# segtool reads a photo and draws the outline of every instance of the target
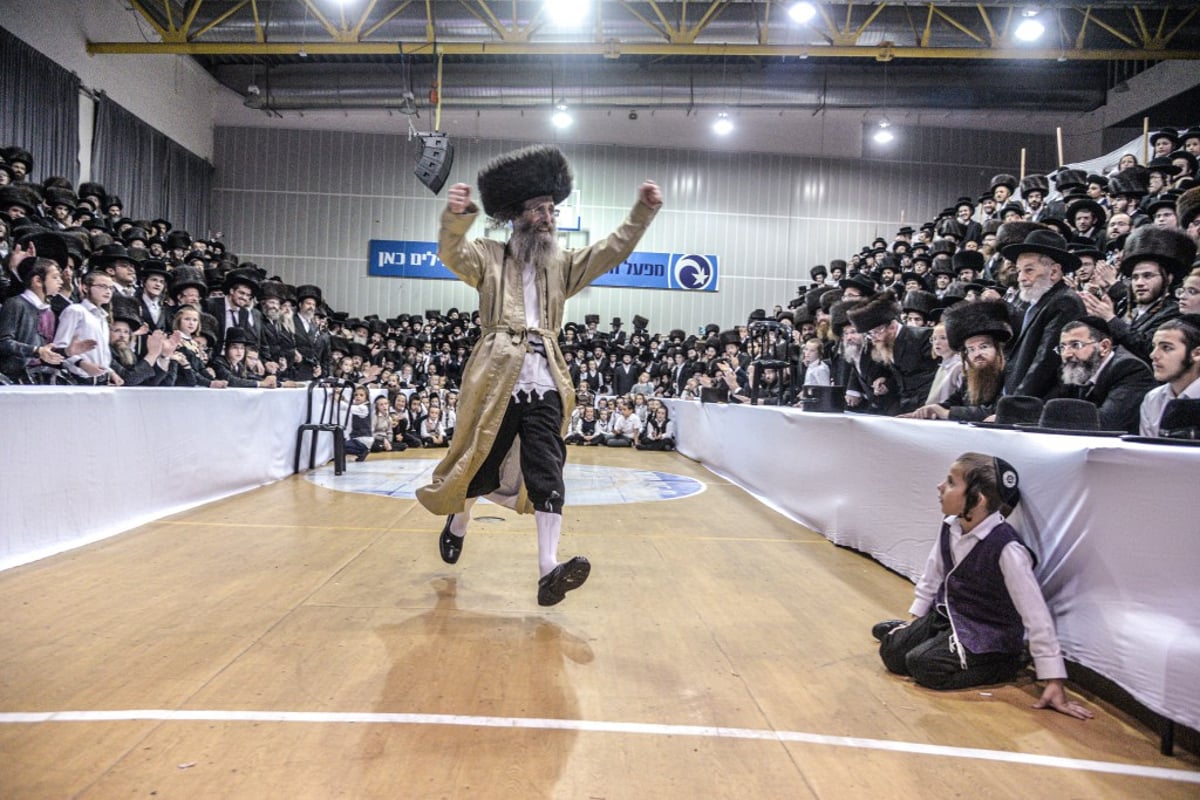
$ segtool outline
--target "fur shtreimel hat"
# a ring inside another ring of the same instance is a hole
[[[572,191],[572,174],[566,158],[558,148],[551,145],[540,145],[509,152],[492,160],[478,173],[477,182],[485,213],[495,219],[508,220],[520,215],[524,202],[532,198],[550,196],[556,205],[566,199]]]
[[[1048,178],[1044,175],[1032,174],[1034,175],[1027,175],[1020,183],[1020,190],[1023,196],[1027,196],[1031,192],[1040,192],[1048,195],[1050,187]]]
[[[1180,227],[1185,230],[1200,213],[1200,187],[1195,187],[1186,191],[1177,198],[1176,205],[1177,220]]]
[[[1008,305],[1002,301],[977,301],[956,304],[944,312],[943,318],[948,342],[951,348],[957,351],[962,350],[967,339],[980,335],[990,335],[998,342],[1007,342],[1012,336]]]
[[[1150,225],[1145,225],[1136,229],[1128,236],[1123,253],[1120,270],[1123,275],[1130,276],[1136,265],[1145,261],[1155,261],[1171,274],[1177,284],[1190,269],[1197,250],[1195,241],[1181,230],[1161,228]]]
[[[848,311],[849,322],[854,325],[857,331],[865,333],[898,319],[901,313],[901,308],[894,295],[888,291],[882,291],[859,307]]]

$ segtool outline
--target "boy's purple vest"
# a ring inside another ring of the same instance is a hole
[[[958,640],[969,652],[977,654],[994,653],[1018,654],[1023,650],[1024,624],[1009,595],[999,563],[1000,554],[1009,543],[1015,541],[1024,545],[1010,524],[1002,522],[974,547],[962,562],[954,566],[951,553],[949,523],[943,523],[939,539],[942,560],[946,573],[938,593],[937,605],[946,609]]]

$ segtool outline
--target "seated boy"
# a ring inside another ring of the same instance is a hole
[[[945,519],[916,588],[911,621],[891,620],[876,624],[872,632],[881,643],[880,655],[889,672],[910,676],[920,685],[934,689],[955,689],[1011,681],[1023,667],[1024,634],[1028,630],[1029,646],[1038,678],[1047,684],[1034,708],[1050,708],[1079,719],[1091,719],[1093,712],[1067,699],[1064,686],[1066,672],[1054,626],[1033,570],[1034,559],[1005,517],[1020,500],[1017,471],[1004,460],[977,453],[964,453],[951,465],[948,476],[937,486]]]

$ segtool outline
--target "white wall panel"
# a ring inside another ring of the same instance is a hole
[[[870,157],[855,160],[588,145],[562,146],[574,168],[584,225],[592,240],[604,235],[622,220],[642,179],[653,178],[662,185],[667,204],[638,248],[649,251],[713,253],[721,259],[720,292],[709,294],[594,287],[568,303],[568,320],[599,313],[606,327],[612,316],[620,316],[629,328],[635,313],[649,318],[651,330],[694,330],[712,321],[725,326],[744,321],[752,309],[788,304],[812,265],[848,256],[879,234],[889,239],[902,222],[920,223],[964,194],[978,196],[994,173],[1018,169],[1007,163],[1011,137],[975,131],[905,129],[894,161]],[[371,238],[433,241],[444,196],[435,197],[411,175],[420,147],[405,136],[279,129],[217,128],[215,139],[214,217],[231,250],[291,282],[321,284],[332,307],[357,315],[419,313],[428,308],[474,309],[474,292],[457,282],[375,278],[367,276],[367,242]],[[477,171],[492,157],[525,143],[460,138],[450,180],[474,184]],[[1038,159],[1044,159],[1052,143],[1048,137],[1034,137]],[[473,233],[484,235],[481,221]]]

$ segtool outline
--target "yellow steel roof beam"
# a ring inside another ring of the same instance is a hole
[[[620,4],[633,16],[640,21],[643,25],[656,32],[659,36],[665,40],[670,40],[670,33],[663,29],[643,15],[626,0],[619,0]]]
[[[931,2],[928,7],[928,12],[924,30],[920,40],[920,46],[924,48],[929,46],[930,39],[934,14],[934,7]]]
[[[392,19],[404,11],[414,0],[405,0],[391,11],[386,14],[376,23],[359,34],[357,38],[360,40],[367,38]],[[364,14],[364,23],[366,18]]]
[[[1136,41],[1127,35],[1121,32],[1097,17],[1091,17],[1092,24],[1101,28],[1131,47],[1141,49]],[[1077,8],[1073,10],[1080,11]],[[1089,12],[1091,7],[1088,7]]]
[[[257,0],[251,0],[251,5],[254,24],[255,41],[261,44],[266,41],[264,28],[262,26],[257,5]]]
[[[171,41],[175,39],[172,34],[162,27],[158,22],[141,4],[138,0],[130,0],[132,8],[140,14],[155,30],[164,41]]]
[[[679,43],[679,30],[670,23],[656,1],[657,0],[647,0],[648,4],[658,18],[665,31],[666,29],[668,36],[668,40],[673,43]]]
[[[990,18],[985,7],[981,3],[976,5],[978,11],[986,28],[989,40],[994,47],[998,42],[997,35]]]
[[[939,8],[931,4],[931,9],[940,17],[952,26],[981,44],[985,43],[983,38],[969,29],[964,25]]]
[[[679,38],[682,43],[690,43],[694,42],[697,36],[705,29],[707,25],[721,13],[727,5],[726,0],[712,0],[701,19],[693,27],[682,29],[679,33]]]
[[[1200,6],[1191,9],[1169,34],[1163,38],[1164,46],[1168,44],[1175,36],[1200,10]],[[1166,9],[1164,13],[1163,21],[1165,22],[1166,18]]]
[[[334,41],[342,41],[344,40],[339,31],[324,15],[311,0],[303,0],[304,4]]]
[[[935,59],[1052,61],[1064,56],[1074,60],[1200,60],[1200,49],[1148,51],[1139,48],[1066,50],[1007,47],[946,47],[942,48],[881,46],[818,46],[798,45],[629,43],[618,43],[618,53],[627,55],[692,57],[731,56],[777,58],[802,56],[876,59],[880,56],[911,59]],[[395,55],[429,53],[429,42],[269,42],[265,44],[216,42],[205,43],[89,42],[86,50],[93,55],[131,54],[214,55],[295,55],[303,48],[311,55]],[[584,56],[605,55],[613,50],[614,42],[497,42],[439,42],[437,52],[449,55],[480,55],[521,56],[575,55]]]
[[[831,44],[837,46],[853,46],[857,41],[857,37],[851,36],[844,33],[842,31],[834,21],[826,8],[824,4],[815,4],[826,26],[826,32],[817,31],[819,35]]]
[[[188,37],[188,41],[195,41],[214,28],[218,27],[222,23],[250,4],[250,0],[242,0],[237,5],[229,9],[203,27],[199,29]]]

